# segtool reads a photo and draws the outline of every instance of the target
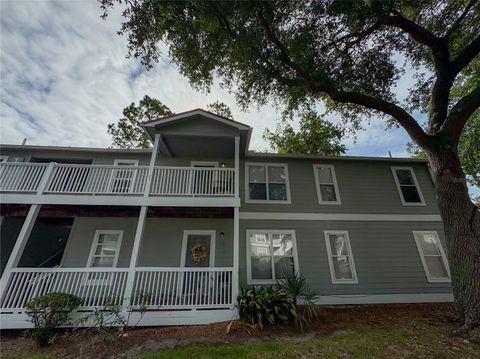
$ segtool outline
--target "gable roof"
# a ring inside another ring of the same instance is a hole
[[[190,117],[197,115],[200,115],[213,120],[217,121],[226,125],[234,127],[240,130],[249,130],[253,129],[250,126],[223,116],[218,115],[209,111],[204,110],[200,108],[187,111],[176,114],[168,115],[157,119],[144,122],[140,125],[143,127],[154,127],[158,124],[163,124],[182,119]]]

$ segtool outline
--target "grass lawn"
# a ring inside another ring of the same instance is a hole
[[[141,355],[137,359],[184,359],[229,358],[233,359],[240,358],[344,358],[366,358],[401,357],[405,357],[405,353],[396,352],[396,346],[405,344],[408,339],[408,333],[404,330],[398,328],[385,326],[381,328],[366,328],[360,331],[312,338],[305,340],[288,339],[279,341],[211,346],[197,345],[159,352],[148,352]]]

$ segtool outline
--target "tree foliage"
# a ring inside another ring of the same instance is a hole
[[[344,153],[346,149],[344,145],[340,143],[344,132],[342,129],[325,120],[314,112],[310,112],[301,117],[299,124],[299,130],[297,133],[289,123],[283,123],[277,127],[275,133],[267,129],[263,135],[264,139],[269,142],[275,151],[279,153],[307,154],[312,155],[339,155]]]
[[[145,95],[141,101],[137,104],[133,102],[123,110],[123,117],[116,123],[108,124],[107,131],[112,136],[112,147],[116,148],[129,149],[135,148],[142,149],[151,147],[151,142],[139,125],[143,122],[151,121],[174,113],[169,108],[159,100]],[[230,108],[223,102],[217,101],[207,106],[210,111],[223,117],[233,118]]]
[[[130,148],[149,148],[151,145],[150,141],[143,131],[140,127],[140,123],[157,119],[161,117],[173,114],[171,110],[159,100],[145,95],[138,105],[133,102],[123,110],[123,116],[116,124],[112,123],[108,125],[107,130],[112,138],[112,147],[117,148],[129,149]]]

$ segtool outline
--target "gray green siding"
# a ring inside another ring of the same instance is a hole
[[[413,230],[428,230],[437,231],[445,249],[444,235],[441,222],[378,222],[356,221],[289,221],[267,220],[240,220],[240,282],[244,287],[247,283],[246,276],[246,230],[251,229],[282,229],[295,230],[298,256],[298,264],[300,272],[307,276],[311,285],[320,295],[363,294],[438,293],[451,291],[449,283],[428,283],[416,246],[412,233]],[[348,231],[359,284],[332,284],[327,255],[324,234],[324,230],[344,230]]]

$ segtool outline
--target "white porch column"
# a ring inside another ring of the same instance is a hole
[[[235,165],[234,163],[235,168],[234,187],[235,193],[235,197],[239,199],[239,165],[240,167],[239,158],[239,151],[240,137],[236,135],[235,140]]]
[[[125,297],[123,303],[124,309],[129,305],[134,294],[133,289],[135,277],[135,269],[137,265],[140,246],[143,235],[148,208],[148,206],[141,206],[135,234],[133,247],[132,249],[125,291]],[[155,134],[155,139],[147,175],[144,193],[144,197],[148,197],[150,193],[154,167],[157,156],[160,139],[160,134]]]
[[[232,295],[233,303],[236,303],[238,293],[239,285],[239,207],[234,207],[234,222],[233,245],[233,267],[232,290]]]
[[[28,240],[39,212],[41,205],[35,204],[31,205],[16,241],[11,253],[7,262],[3,273],[0,282],[0,299],[2,299],[5,290],[11,274],[12,268],[17,267],[26,244]]]

